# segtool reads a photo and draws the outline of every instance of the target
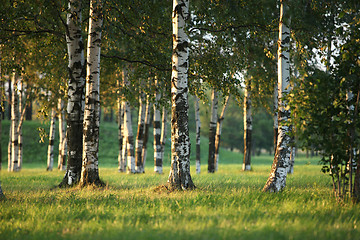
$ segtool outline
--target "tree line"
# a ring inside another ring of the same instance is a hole
[[[208,101],[211,106],[209,130],[209,149],[208,172],[216,172],[222,125],[230,96],[244,108],[244,151],[243,170],[251,170],[252,109],[265,109],[274,116],[274,160],[269,178],[263,191],[279,192],[285,187],[287,172],[293,172],[294,146],[314,149],[322,154],[323,170],[331,175],[336,196],[341,199],[349,196],[357,200],[359,195],[360,173],[357,134],[358,130],[359,68],[359,3],[355,1],[260,0],[255,4],[250,1],[192,1],[184,0],[143,2],[139,1],[82,0],[54,1],[35,0],[26,2],[18,1],[6,1],[1,11],[1,74],[10,76],[8,100],[11,105],[12,119],[9,149],[10,169],[16,171],[21,164],[21,129],[25,107],[20,96],[40,101],[46,114],[55,107],[62,110],[62,123],[66,122],[66,134],[62,124],[62,156],[67,155],[66,173],[59,186],[103,184],[98,175],[98,151],[100,103],[117,106],[119,130],[119,171],[143,172],[150,112],[153,108],[155,152],[155,172],[162,173],[163,150],[167,110],[171,111],[171,168],[168,183],[168,188],[191,189],[195,187],[190,175],[189,120],[189,94],[195,96],[196,133],[199,140],[201,124],[197,106],[199,101]],[[135,139],[132,128],[130,106],[139,106],[138,131]],[[223,109],[218,109],[219,95],[224,100]],[[208,91],[212,92],[210,101],[205,95]],[[50,153],[48,168],[52,169]],[[1,77],[3,90],[6,81]],[[197,153],[197,172],[200,165]]]

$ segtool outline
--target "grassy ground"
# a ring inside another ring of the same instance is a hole
[[[261,190],[268,176],[272,160],[270,156],[253,157],[253,172],[242,172],[240,162],[243,155],[222,150],[219,171],[214,174],[208,174],[204,163],[201,175],[196,175],[192,163],[192,177],[198,189],[187,192],[171,192],[155,191],[156,187],[166,182],[169,170],[167,163],[164,175],[156,175],[152,173],[152,164],[149,160],[145,174],[131,175],[116,172],[116,164],[110,151],[115,153],[116,139],[113,144],[106,142],[109,151],[100,158],[103,162],[100,169],[100,176],[107,183],[107,187],[100,189],[52,189],[62,180],[63,172],[45,172],[45,163],[38,161],[24,164],[24,169],[18,173],[1,172],[0,178],[7,200],[0,202],[0,239],[156,239],[309,239],[357,239],[359,235],[360,210],[358,206],[348,203],[337,204],[331,193],[330,178],[320,172],[320,167],[317,163],[318,159],[296,158],[295,174],[288,177],[286,190],[277,194],[264,194]],[[103,131],[107,129],[112,132],[112,126],[104,126]]]

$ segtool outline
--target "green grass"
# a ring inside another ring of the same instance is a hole
[[[270,171],[272,156],[258,156],[253,158],[253,171],[247,172],[240,171],[242,155],[222,149],[219,170],[216,174],[207,174],[207,164],[202,164],[202,174],[196,176],[193,162],[191,168],[193,180],[197,187],[195,191],[183,192],[154,191],[156,187],[166,182],[169,171],[169,165],[165,164],[164,175],[156,175],[152,173],[152,162],[148,161],[145,174],[129,175],[117,172],[116,163],[112,157],[117,155],[115,139],[113,145],[105,139],[103,144],[110,150],[100,154],[100,176],[107,183],[107,187],[99,189],[89,187],[85,189],[53,189],[63,177],[62,171],[45,172],[45,163],[38,161],[24,164],[24,169],[18,173],[1,172],[0,178],[7,200],[0,202],[0,239],[88,239],[254,239],[357,239],[359,235],[360,210],[358,206],[351,203],[337,203],[332,195],[329,177],[320,172],[321,166],[317,165],[317,159],[296,158],[295,174],[288,177],[286,190],[275,195],[261,192]],[[108,137],[114,127],[110,124],[103,127],[103,132],[109,130]],[[204,145],[203,163],[206,159],[206,141]]]

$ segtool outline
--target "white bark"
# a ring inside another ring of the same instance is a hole
[[[100,60],[102,25],[102,0],[90,0],[90,12],[88,36],[87,53],[86,82],[85,104],[83,134],[83,157],[81,175],[80,184],[83,185],[95,183],[96,184],[102,184],[99,178],[98,163],[99,137],[100,109]]]
[[[51,171],[53,170],[54,156],[54,149],[55,133],[55,129],[56,127],[55,122],[56,112],[54,108],[52,108],[51,112],[50,127],[49,138],[49,142],[47,156],[47,171]]]
[[[215,143],[215,171],[219,170],[218,169],[219,158],[220,144],[221,135],[222,127],[223,122],[225,117],[225,113],[228,106],[229,98],[230,100],[230,95],[228,95],[225,100],[225,102],[221,113],[219,118],[218,118],[216,130]]]
[[[58,120],[59,118],[59,146],[58,165],[58,169],[63,171],[64,169],[65,171],[66,164],[65,166],[66,156],[67,145],[66,140],[66,129],[64,102],[60,97],[58,100],[58,105],[59,115]]]
[[[70,186],[77,183],[80,179],[82,160],[83,141],[82,136],[83,136],[84,98],[84,46],[81,27],[82,17],[81,11],[82,9],[81,0],[69,0],[67,18],[67,27],[66,36],[68,55],[68,67],[69,73],[68,88],[67,117],[66,143],[68,148],[67,151],[67,169],[64,177],[59,186]]]
[[[139,107],[138,124],[137,135],[135,145],[135,172],[139,173],[143,173],[144,171],[144,167],[142,164],[142,152],[144,140],[145,117],[146,105],[145,103],[144,105],[144,94],[140,92],[139,103]]]
[[[153,106],[154,107],[153,128],[153,132],[154,140],[153,144],[154,154],[154,172],[157,173],[162,174],[163,172],[162,165],[163,167],[161,152],[161,113],[159,108],[157,105],[161,97],[158,91],[159,90],[156,90],[155,95],[155,102]],[[155,85],[157,89],[158,87],[158,81],[159,80],[155,79]]]
[[[12,84],[14,88],[12,92],[12,96],[11,117],[11,123],[12,121],[11,128],[12,126],[11,133],[11,162],[11,171],[17,171],[19,170],[18,163],[18,131],[17,131],[19,120],[19,114],[18,95],[16,90],[17,82],[17,75],[15,71],[14,71],[12,75]]]
[[[278,122],[279,126],[278,131],[277,147],[272,167],[271,172],[263,191],[278,192],[285,188],[286,184],[287,170],[290,163],[291,149],[290,145],[291,141],[290,132],[292,127],[286,125],[290,117],[290,109],[286,102],[282,100],[283,95],[290,90],[290,72],[289,70],[290,66],[289,62],[290,56],[289,52],[290,42],[290,30],[285,23],[283,17],[287,8],[286,4],[282,0],[280,8],[279,40],[278,57],[278,78],[279,100],[279,111]]]
[[[132,119],[130,106],[129,102],[125,102],[124,117],[124,138],[126,142],[126,148],[125,146],[127,165],[127,173],[135,173],[135,167],[134,146],[134,139],[132,125]]]
[[[200,136],[201,130],[200,111],[199,103],[199,99],[196,95],[195,97],[195,112],[196,130],[196,173],[199,174],[200,174],[201,170],[201,157],[200,152],[201,134]]]
[[[244,115],[244,154],[243,165],[242,170],[245,171],[251,170],[251,158],[252,128],[252,123],[251,102],[251,78],[247,79],[246,78],[244,97],[244,109],[243,107]]]
[[[172,66],[171,89],[171,103],[172,107],[171,126],[171,153],[172,151],[170,173],[168,182],[171,187],[178,189],[192,189],[195,187],[192,181],[190,173],[190,143],[188,121],[188,67],[189,63],[188,58],[189,44],[189,40],[186,33],[186,22],[189,18],[189,0],[173,0],[172,24],[173,26],[173,43]]]

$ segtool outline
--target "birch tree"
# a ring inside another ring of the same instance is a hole
[[[100,59],[101,43],[102,23],[103,19],[102,4],[102,0],[90,0],[90,12],[87,49],[86,85],[84,118],[83,137],[83,155],[81,174],[80,185],[94,184],[99,185],[103,184],[99,178],[98,161],[99,139],[100,111]]]
[[[157,173],[162,174],[163,172],[162,166],[163,164],[163,160],[161,154],[161,113],[158,105],[159,103],[160,97],[161,97],[158,89],[157,88],[159,87],[157,78],[156,80],[155,78],[155,89],[156,87],[155,94],[155,102],[153,105],[154,109],[153,126],[153,131],[154,141],[153,145],[154,153],[154,172]]]
[[[66,158],[67,154],[66,153],[67,149],[66,134],[66,128],[64,102],[60,97],[58,100],[58,107],[59,113],[58,117],[59,121],[59,145],[58,164],[58,169],[63,171],[64,169],[65,171],[66,163]]]
[[[225,102],[221,113],[217,121],[216,133],[215,140],[215,169],[217,172],[218,168],[219,158],[220,145],[222,126],[223,122],[225,118],[225,114],[228,104],[230,97],[230,95],[228,95],[225,100]]]
[[[67,18],[67,26],[66,37],[68,56],[68,67],[69,71],[68,90],[67,117],[67,132],[66,136],[68,149],[67,150],[68,154],[67,167],[65,175],[59,186],[62,187],[67,186],[71,186],[79,182],[80,178],[82,161],[83,137],[84,101],[84,45],[82,37],[81,23],[82,21],[81,13],[82,9],[81,0],[69,0]]]
[[[12,76],[12,84],[14,88],[12,92],[12,96],[11,117],[11,158],[10,171],[19,171],[18,160],[18,132],[17,130],[19,122],[19,114],[18,95],[16,90],[17,82],[18,84],[17,78],[17,74],[14,69]]]
[[[209,144],[208,165],[208,172],[210,173],[214,173],[215,171],[215,143],[216,129],[218,118],[218,94],[217,90],[213,89],[212,91],[211,102],[211,114],[209,126]]]
[[[123,144],[124,124],[124,120],[123,122],[124,116],[124,111],[122,107],[122,97],[120,96],[120,92],[121,82],[119,77],[117,77],[117,86],[119,90],[117,92],[117,99],[118,117],[118,143],[119,147],[118,160],[118,171],[120,172],[124,172],[126,171],[125,162],[124,160],[122,150],[123,152]]]
[[[286,24],[288,24],[289,20],[284,18],[285,13],[288,9],[285,1],[281,1],[280,10],[279,38],[278,45],[278,100],[279,107],[278,114],[278,122],[279,126],[278,131],[277,147],[270,175],[263,189],[266,192],[278,192],[285,188],[286,184],[287,171],[290,161],[291,149],[290,144],[291,140],[290,133],[292,127],[285,124],[290,121],[290,109],[287,103],[282,97],[289,91],[290,81],[289,63],[290,53],[289,55],[290,39],[290,30]]]
[[[52,108],[51,113],[50,125],[49,140],[47,156],[47,171],[51,171],[53,170],[54,156],[54,151],[55,133],[55,129],[56,127],[55,122],[56,112],[54,108]]]
[[[251,170],[251,158],[252,128],[252,123],[251,102],[251,76],[250,78],[245,80],[244,104],[244,156],[242,170],[245,171]]]
[[[171,165],[168,183],[172,188],[185,190],[195,188],[195,187],[190,174],[190,143],[188,121],[188,71],[189,63],[188,59],[189,53],[189,40],[186,33],[186,22],[189,18],[189,0],[173,0],[172,22],[173,30],[173,43],[172,66],[171,89],[171,154]]]
[[[200,174],[201,170],[201,156],[200,152],[201,148],[200,149],[201,137],[200,133],[201,131],[201,127],[200,114],[199,99],[196,95],[195,97],[195,112],[196,130],[196,173],[199,174]]]
[[[144,124],[145,122],[144,133],[144,138],[142,152],[142,166],[145,168],[146,159],[147,155],[147,145],[149,133],[150,122],[151,104],[149,100],[149,98],[147,95],[146,106],[145,115],[145,119]]]
[[[127,173],[135,173],[135,166],[134,145],[134,138],[132,124],[132,116],[131,111],[130,104],[126,99],[123,103],[124,115],[124,129],[123,150],[123,154],[124,152],[123,158],[126,159],[127,165]],[[128,87],[127,86],[131,83],[128,80],[128,76],[127,69],[123,68],[123,78],[124,86]]]
[[[145,119],[146,103],[144,103],[145,99],[143,93],[140,93],[139,101],[139,105],[138,126],[136,139],[135,146],[135,172],[139,173],[143,173],[144,171],[144,167],[142,164],[142,152],[144,141],[144,137]]]

